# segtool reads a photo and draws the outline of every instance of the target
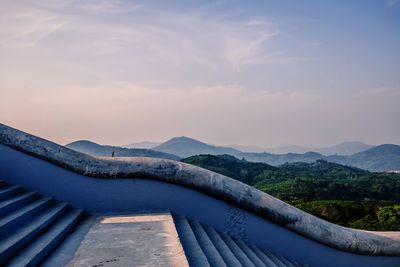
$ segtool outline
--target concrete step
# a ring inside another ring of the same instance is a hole
[[[234,239],[235,242],[238,246],[246,255],[256,267],[264,267],[265,265],[259,257],[248,247],[246,243],[239,239]]]
[[[52,200],[51,198],[40,198],[28,204],[8,214],[7,214],[0,218],[0,235],[4,235],[9,231],[14,229],[21,223],[38,213],[51,204]]]
[[[275,264],[273,260],[266,255],[261,249],[254,245],[250,244],[249,246],[254,253],[260,258],[265,265],[265,266],[272,267],[279,267],[279,266]]]
[[[92,216],[84,216],[80,222],[76,226],[65,238],[44,260],[39,266],[44,267],[67,266],[69,262],[73,259],[77,250],[85,236],[94,223],[96,218]]]
[[[190,264],[193,262],[189,259],[196,258],[196,254],[199,254],[203,261],[207,261],[212,266],[221,266],[218,264],[229,266],[264,267],[302,267],[302,265],[286,258],[281,255],[273,253],[268,250],[264,250],[252,244],[240,239],[233,238],[227,234],[220,232],[209,226],[202,225],[198,222],[193,220],[188,220],[184,217],[180,216],[174,216],[175,224],[184,250]],[[200,264],[192,266],[203,266]],[[188,243],[187,239],[191,240]]]
[[[24,191],[22,187],[18,185],[8,185],[0,188],[0,201],[7,199]]]
[[[66,210],[67,204],[63,203],[59,203],[49,207],[39,214],[33,217],[30,221],[25,224],[18,227],[12,232],[7,235],[0,238],[0,265],[4,264],[8,260],[17,253],[30,242],[40,234],[48,227],[56,221]]]
[[[285,266],[290,267],[296,267],[295,264],[290,261],[284,257],[282,257],[282,256],[278,254],[274,254]]]
[[[206,226],[203,225],[203,227],[210,239],[213,243],[221,255],[227,266],[232,267],[241,267],[242,265],[230,249],[222,239],[218,233],[214,228]]]
[[[176,215],[177,216],[173,216],[174,222],[181,242],[185,252],[186,257],[191,267],[210,267],[208,260],[200,246],[192,229],[185,217]]]
[[[288,267],[285,263],[280,260],[282,259],[280,259],[273,253],[267,250],[262,250],[264,254],[272,260],[273,260],[274,263],[279,267]]]
[[[82,210],[69,210],[43,233],[26,247],[18,254],[9,261],[6,265],[7,266],[17,267],[22,266],[37,266],[72,230],[80,220],[83,212]]]
[[[223,259],[211,240],[210,239],[200,223],[196,221],[189,221],[189,223],[194,233],[199,244],[207,258],[211,266],[221,267],[225,267],[227,266]]]
[[[238,260],[239,260],[242,265],[242,266],[251,267],[255,267],[255,266],[247,256],[240,248],[232,239],[230,236],[224,233],[219,233],[221,237],[234,254]]]
[[[0,216],[7,214],[31,202],[36,198],[37,198],[37,194],[34,192],[23,192],[23,193],[13,196],[12,197],[7,199],[0,202]]]
[[[302,265],[292,260],[290,260],[286,258],[281,255],[277,254],[267,250],[263,250],[263,253],[269,257],[275,262],[278,267],[301,267]]]

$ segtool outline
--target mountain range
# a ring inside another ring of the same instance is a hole
[[[163,143],[159,142],[154,142],[148,141],[132,143],[127,145],[123,145],[122,147],[129,148],[136,148],[153,149],[161,151],[166,150],[175,150],[169,144],[166,148],[167,143],[184,143],[188,144],[190,142],[196,143],[199,145],[193,145],[205,150],[213,152],[207,154],[221,154],[219,150],[221,148],[224,150],[232,148],[241,152],[256,153],[261,153],[265,152],[273,154],[285,154],[292,153],[303,154],[309,152],[316,152],[326,156],[335,155],[350,155],[370,149],[374,146],[357,141],[346,141],[333,146],[323,147],[313,147],[299,146],[295,145],[266,148],[255,146],[238,145],[234,144],[227,146],[215,146],[205,148],[209,144],[184,136],[182,137],[175,137]],[[182,149],[185,151],[181,157],[190,156],[189,154],[196,155],[198,151],[195,147],[192,153],[186,153],[187,149]],[[182,152],[174,152],[178,155]],[[219,153],[213,153],[217,151]]]
[[[182,158],[203,154],[217,155],[228,154],[240,159],[244,159],[251,162],[260,162],[269,164],[273,166],[278,166],[285,163],[300,162],[312,163],[318,160],[324,160],[345,165],[352,166],[372,171],[400,171],[400,146],[389,144],[380,145],[375,147],[359,142],[346,142],[330,147],[317,149],[319,152],[310,151],[303,153],[294,153],[276,154],[265,152],[260,153],[252,152],[242,152],[237,146],[236,148],[210,145],[206,143],[187,137],[175,137],[151,149],[163,152],[176,155]],[[325,155],[320,153],[324,151]]]
[[[175,155],[153,150],[145,149],[131,148],[127,148],[115,146],[102,145],[86,140],[78,140],[80,141],[73,142],[66,145],[68,148],[87,154],[95,156],[111,157],[114,151],[114,157],[151,157],[162,158],[166,159],[179,160],[179,157]]]
[[[97,156],[111,156],[113,150],[116,157],[156,157],[177,160],[200,154],[219,155],[227,154],[235,157],[239,159],[244,159],[251,162],[259,162],[266,163],[273,166],[278,166],[287,163],[300,162],[311,163],[317,160],[323,160],[344,165],[360,168],[371,171],[400,171],[400,146],[391,144],[385,144],[376,146],[372,146],[359,142],[346,142],[333,146],[324,148],[320,148],[315,151],[309,151],[302,153],[286,153],[278,154],[267,152],[261,152],[261,149],[256,152],[246,152],[257,147],[235,146],[217,146],[208,144],[188,137],[183,136],[173,138],[163,143],[148,142],[134,143],[127,146],[136,148],[100,145],[89,141],[83,140],[68,144],[67,147],[77,150],[81,152]],[[146,147],[152,149],[139,148],[137,147]],[[298,152],[300,147],[296,147]]]
[[[354,141],[351,142],[347,141],[336,145],[327,147],[316,147],[294,146],[296,145],[289,146],[285,146],[269,148],[263,148],[255,146],[230,145],[235,148],[244,152],[253,152],[258,153],[267,152],[273,154],[279,154],[296,153],[300,154],[312,151],[328,156],[331,155],[351,155],[368,149],[374,147],[371,145],[369,145],[362,142]]]
[[[355,166],[364,169],[374,171],[400,171],[400,146],[392,144],[383,144],[361,152],[348,156],[331,156],[326,158],[326,160],[337,163],[347,165]]]
[[[233,156],[244,159],[251,162],[261,162],[269,164],[273,166],[278,166],[285,163],[302,162],[311,163],[317,160],[323,160],[349,166],[352,166],[371,171],[400,171],[400,146],[391,144],[383,144],[371,148],[361,152],[350,155],[336,155],[326,156],[316,152],[296,153],[279,154],[263,153],[240,153]]]

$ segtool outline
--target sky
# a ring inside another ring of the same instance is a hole
[[[345,141],[361,141],[371,144],[391,143],[400,144],[400,0],[330,1],[261,0],[257,1],[106,1],[1,0],[0,5],[0,122],[62,144],[81,139],[87,139],[104,144],[118,145],[141,141],[163,141],[176,136],[188,136],[213,144],[237,144],[267,147],[290,145],[321,146],[331,145]]]

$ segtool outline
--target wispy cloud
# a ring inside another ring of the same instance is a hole
[[[95,54],[122,56],[122,62],[130,61],[132,65],[136,62],[152,67],[151,64],[179,66],[186,65],[197,65],[212,66],[220,68],[229,64],[231,68],[238,70],[243,66],[275,63],[284,60],[285,52],[267,46],[278,37],[279,31],[270,23],[260,18],[252,18],[248,20],[234,21],[222,16],[198,13],[186,14],[168,11],[157,11],[124,1],[102,0],[104,1],[72,1],[68,4],[61,6],[50,5],[44,9],[43,4],[39,5],[32,4],[25,6],[10,2],[3,2],[3,10],[14,10],[3,17],[1,23],[0,43],[4,44],[8,43],[12,46],[34,46],[55,32],[62,29],[64,42],[69,43],[69,47],[63,47],[63,52],[86,57]],[[128,15],[123,22],[112,19],[108,20],[95,15],[102,13],[121,16],[134,10],[136,15]],[[49,45],[45,48],[55,51],[61,47]],[[70,12],[77,9],[79,12]],[[89,11],[92,15],[86,16]]]
[[[145,1],[140,5],[132,1],[92,0],[41,1],[31,0],[1,0],[0,5],[0,91],[0,120],[27,129],[40,129],[54,132],[36,132],[45,136],[55,136],[60,141],[69,141],[76,138],[104,136],[103,142],[127,143],[137,139],[161,139],[184,134],[217,143],[246,143],[250,140],[259,145],[276,145],[288,143],[332,143],[348,139],[383,140],[382,128],[389,140],[399,140],[400,124],[398,120],[400,95],[394,91],[380,88],[355,93],[356,88],[366,88],[365,84],[384,84],[389,81],[395,84],[397,65],[392,55],[398,51],[372,45],[364,48],[372,53],[358,52],[359,43],[342,43],[343,34],[330,30],[321,34],[327,27],[316,21],[304,23],[275,16],[261,16],[251,8],[244,12],[246,3],[239,12],[227,2],[220,4],[189,4],[181,9],[165,8],[165,4],[149,4]],[[379,51],[379,61],[369,55]],[[376,65],[381,71],[370,69],[380,62],[385,65]],[[387,4],[393,6],[399,1],[391,0]],[[67,126],[76,129],[72,132],[64,130]],[[342,94],[340,98],[325,97]]]
[[[134,4],[121,1],[113,0],[102,0],[98,1],[77,1],[71,4],[70,6],[79,10],[92,13],[101,14],[119,14],[135,12],[141,8],[141,5]]]
[[[7,12],[1,12],[0,27],[0,46],[14,47],[23,46],[27,47],[34,46],[46,38],[53,33],[59,30],[70,22],[65,16],[60,16],[53,12],[44,9],[22,6],[17,4],[2,2],[0,5],[0,10],[6,10]]]
[[[279,32],[275,30],[270,30],[268,31],[264,28],[260,30],[255,29],[251,29],[251,33],[247,32],[247,34],[252,35],[251,37],[247,38],[233,38],[230,36],[226,36],[226,39],[224,40],[225,52],[224,54],[227,60],[237,69],[244,65],[262,64],[273,63],[274,57],[279,58],[279,54],[273,53],[268,53],[264,46],[267,42],[271,40],[279,34]],[[259,26],[259,24],[253,24],[251,21],[251,24],[244,24],[251,27],[254,26]]]

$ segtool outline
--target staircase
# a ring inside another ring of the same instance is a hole
[[[196,221],[188,219],[182,216],[174,216],[174,220],[178,234],[185,252],[188,262],[191,267],[239,267],[243,266],[250,267],[303,267],[307,266],[260,248],[252,244],[249,244],[239,239],[235,239],[224,233],[216,231],[214,228],[203,225]]]
[[[36,266],[43,262],[46,258],[74,229],[77,224],[81,222],[83,215],[83,210],[70,208],[66,203],[59,203],[48,197],[41,196],[35,192],[30,192],[17,185],[9,185],[3,181],[0,181],[0,266]]]
[[[17,185],[10,185],[0,180],[0,266],[65,266],[72,258],[83,237],[93,223],[94,217],[83,218],[83,210],[70,208],[66,203],[59,203],[49,197],[44,197],[35,192],[30,192]],[[226,234],[218,231],[211,227],[203,225],[194,220],[190,220],[182,216],[174,216],[173,218],[179,238],[190,266],[199,267],[238,267],[242,266],[251,267],[302,267],[306,266],[284,257],[238,239],[233,238]]]

